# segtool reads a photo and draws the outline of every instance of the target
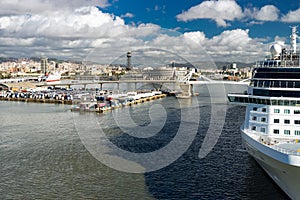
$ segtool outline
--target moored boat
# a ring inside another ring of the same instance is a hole
[[[46,82],[49,82],[47,83],[52,82],[57,82],[61,81],[61,75],[58,73],[54,73],[56,74],[50,74],[46,76]]]

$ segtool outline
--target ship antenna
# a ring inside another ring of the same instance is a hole
[[[290,27],[292,28],[292,33],[290,37],[291,41],[291,49],[293,54],[295,54],[297,50],[297,37],[298,39],[297,31],[297,27],[299,26],[294,26]]]

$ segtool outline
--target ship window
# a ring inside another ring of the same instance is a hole
[[[295,132],[295,135],[300,135],[300,131],[299,130],[295,130],[294,134]]]
[[[253,95],[264,96],[281,97],[300,97],[300,93],[296,91],[292,91],[278,90],[265,90],[257,89],[253,89]],[[284,105],[282,100],[281,102],[280,100],[279,105]]]
[[[300,124],[300,120],[294,120],[294,124]]]
[[[300,82],[295,82],[295,86],[296,88],[300,88]]]
[[[258,117],[254,116],[253,115],[252,120],[256,121],[258,119],[256,118]]]
[[[260,104],[262,104],[262,99],[257,99],[257,103]]]
[[[290,81],[287,82],[289,88],[294,88],[294,82]]]
[[[274,113],[280,113],[280,109],[274,109]]]
[[[286,81],[281,81],[280,85],[282,88],[286,87],[287,83]]]
[[[289,105],[289,101],[287,100],[285,100],[284,103],[284,105]]]
[[[284,109],[284,113],[286,114],[290,114],[290,110],[288,109]]]
[[[273,132],[275,134],[279,134],[279,129],[274,129]]]
[[[258,108],[257,107],[253,107],[253,111],[257,111]]]
[[[263,128],[260,128],[260,132],[266,133],[264,132],[266,131],[265,128],[261,127]]]
[[[257,82],[259,81],[255,80],[254,83],[254,87],[257,87]]]
[[[274,119],[274,123],[279,123],[279,119]]]
[[[278,100],[278,105],[284,105],[284,104],[283,100]]]
[[[286,135],[290,135],[290,130],[284,130],[284,134]]]
[[[256,129],[256,126],[252,126],[251,129],[253,131],[257,130]]]
[[[295,106],[296,105],[296,101],[293,101],[293,99],[290,103],[291,106]]]
[[[266,108],[262,108],[262,112],[266,112]]]
[[[264,87],[270,87],[270,81],[264,81]]]
[[[290,120],[286,119],[284,120],[284,124],[290,124]]]
[[[264,116],[262,119],[261,117],[261,122],[266,122],[266,118]]]
[[[235,97],[233,96],[229,96],[228,98],[230,102],[235,102]]]
[[[300,110],[294,110],[294,114],[300,114]]]
[[[271,100],[273,106],[274,105],[278,105],[278,104],[277,100]],[[275,108],[275,110],[276,110],[276,109]]]
[[[255,98],[253,98],[253,103],[257,104],[257,99]],[[257,111],[257,108],[256,109]]]

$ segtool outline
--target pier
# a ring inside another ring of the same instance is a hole
[[[44,103],[57,104],[61,104],[72,105],[73,104],[72,100],[65,100],[49,99],[41,99],[25,98],[16,98],[4,97],[0,97],[0,100],[3,101],[15,101],[26,102],[30,103],[28,102],[37,103]]]
[[[38,92],[29,92],[0,92],[0,101],[15,101],[33,103],[43,103],[58,104],[75,105],[78,103],[97,103],[102,102],[100,103],[106,102],[105,107],[112,107],[107,109],[112,109],[118,107],[142,103],[166,97],[167,95],[159,91],[147,92],[139,92],[141,93],[134,92],[130,92],[135,95],[116,94],[112,94],[112,93],[88,95],[82,91],[76,93],[70,92],[54,91],[48,92],[44,91]],[[121,95],[118,97],[111,97],[114,95]],[[123,104],[118,102],[122,100]],[[97,97],[99,98],[102,100],[98,100]]]

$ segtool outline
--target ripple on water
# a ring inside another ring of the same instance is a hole
[[[76,131],[73,121],[73,113],[68,111],[69,106],[45,104],[33,104],[14,102],[0,102],[1,113],[0,118],[0,199],[261,199],[288,199],[246,152],[242,151],[241,141],[239,130],[244,118],[244,108],[230,106],[227,112],[225,125],[217,144],[209,154],[203,159],[198,158],[199,151],[207,130],[210,117],[210,107],[205,100],[199,106],[201,113],[201,122],[199,126],[198,133],[190,148],[176,161],[170,165],[157,171],[144,174],[132,174],[115,171],[101,164],[83,146]],[[168,112],[174,117],[169,120],[169,127],[165,127],[164,135],[148,141],[142,140],[136,145],[132,139],[125,137],[118,130],[110,129],[112,124],[109,117],[96,116],[108,132],[108,136],[125,147],[139,148],[143,146],[148,150],[158,145],[165,145],[173,137],[175,124],[180,121],[180,110],[175,98],[168,98],[160,103],[170,106]],[[132,107],[134,115],[139,116],[139,109]],[[143,120],[148,120],[147,116],[141,114]],[[124,140],[117,140],[116,136]],[[119,133],[115,136],[114,131]],[[140,110],[145,111],[142,106]]]

